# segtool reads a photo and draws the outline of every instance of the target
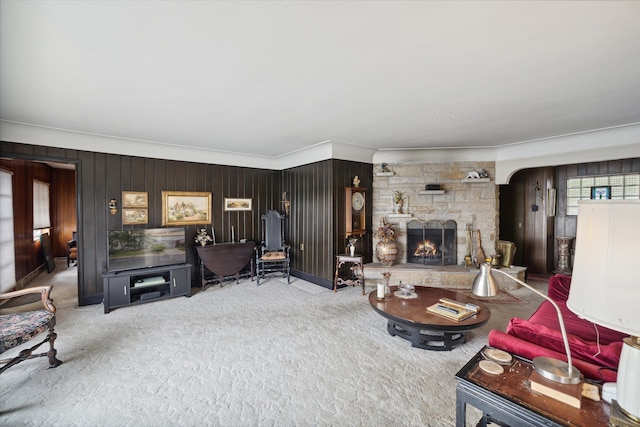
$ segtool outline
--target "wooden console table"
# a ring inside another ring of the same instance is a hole
[[[580,426],[585,427],[608,426],[611,406],[603,401],[596,402],[582,397],[582,408],[578,409],[531,390],[528,379],[533,367],[528,360],[514,355],[511,364],[503,365],[504,373],[500,375],[493,375],[480,370],[478,363],[485,358],[482,354],[483,348],[455,375],[458,382],[456,389],[456,426],[462,427],[466,426],[466,404],[470,404],[484,412],[479,426],[486,426],[488,421],[493,420],[513,426],[528,426],[532,427],[547,426]]]
[[[254,255],[255,242],[249,241],[242,243],[226,243],[203,246],[196,246],[197,253],[200,260],[200,277],[203,292],[206,288],[206,285],[212,282],[218,282],[222,285],[224,277],[234,276],[237,282],[242,271],[249,267],[250,269],[247,273],[251,275],[252,281],[255,274],[254,262],[253,253]],[[205,277],[205,268],[214,275],[213,280],[207,280]]]

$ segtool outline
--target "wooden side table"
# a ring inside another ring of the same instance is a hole
[[[345,284],[351,286],[356,286],[361,285],[362,289],[362,295],[365,295],[365,282],[364,275],[363,256],[359,255],[352,256],[348,254],[336,255],[336,266],[333,291],[337,292],[338,285]],[[349,277],[345,278],[340,277],[340,268],[347,263],[351,264]],[[360,274],[356,274],[356,270],[360,270]]]
[[[479,368],[479,362],[484,359],[483,352],[486,346],[472,358],[456,375],[458,383],[456,387],[456,426],[462,427],[466,426],[466,405],[469,404],[481,410],[484,414],[478,426],[486,426],[488,421],[493,420],[513,426],[545,427],[556,426],[573,426],[592,427],[609,425],[611,406],[603,401],[596,402],[583,397],[581,410],[531,390],[528,378],[533,368],[528,360],[514,355],[511,364],[503,365],[504,373],[500,375],[487,374]]]

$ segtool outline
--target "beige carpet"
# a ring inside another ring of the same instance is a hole
[[[500,289],[498,295],[491,297],[481,297],[473,295],[472,291],[466,291],[462,293],[469,298],[484,302],[489,302],[495,304],[504,304],[525,303],[525,301],[504,290]]]
[[[488,324],[469,334],[467,343],[451,352],[434,352],[413,348],[408,341],[388,335],[384,318],[376,314],[358,288],[345,288],[336,293],[292,277],[291,285],[273,277],[259,286],[249,280],[197,292],[190,298],[184,297],[118,309],[105,316],[102,305],[78,308],[75,296],[75,270],[59,260],[54,274],[42,273],[36,281],[52,281],[58,310],[58,356],[64,363],[56,369],[46,370],[46,359],[30,360],[10,369],[1,376],[0,426],[417,426],[455,426],[455,374],[485,343],[490,328],[503,328],[511,316],[529,317],[541,299],[524,288],[511,293],[530,304],[490,304],[492,316]],[[480,413],[469,409],[470,426],[480,418]],[[16,348],[4,355],[18,353]]]

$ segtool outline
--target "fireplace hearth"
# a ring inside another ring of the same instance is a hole
[[[418,220],[412,220],[407,223],[407,245],[406,262],[425,265],[453,265],[457,264],[457,225],[455,221],[451,220],[444,221],[432,220],[425,222]]]

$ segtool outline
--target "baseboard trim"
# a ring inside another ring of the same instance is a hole
[[[291,269],[290,274],[295,277],[302,279],[309,282],[323,287],[329,289],[333,289],[333,282],[319,277],[307,274],[297,270]]]
[[[19,290],[23,289],[42,272],[45,270],[45,264],[41,264],[41,265],[37,267],[37,268],[18,280],[16,282],[15,290]]]

